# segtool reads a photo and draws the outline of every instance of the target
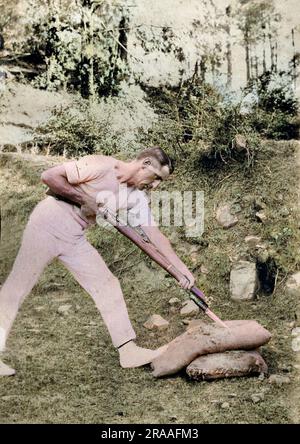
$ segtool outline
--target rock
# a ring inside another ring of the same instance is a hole
[[[296,336],[300,336],[300,327],[297,327],[293,329],[291,333],[291,335],[295,337]]]
[[[287,207],[283,207],[280,211],[279,214],[284,217],[286,217],[290,215],[290,212],[288,208]]]
[[[289,296],[296,297],[294,298],[300,297],[300,272],[297,272],[289,277],[286,284],[286,291]]]
[[[171,306],[170,309],[170,313],[175,314],[178,312],[178,308],[175,306]]]
[[[57,312],[62,315],[67,315],[69,311],[72,307],[72,305],[70,304],[64,304],[66,305],[62,305],[58,307]]]
[[[265,223],[267,221],[267,217],[265,213],[263,211],[259,211],[255,213],[255,215],[259,222],[260,221],[261,223]]]
[[[288,373],[292,371],[292,366],[286,364],[282,364],[278,366],[278,369],[283,372]]]
[[[246,137],[240,134],[236,134],[233,140],[233,146],[235,150],[239,152],[243,151],[247,149],[247,141]]]
[[[218,208],[216,214],[216,218],[218,222],[222,227],[226,229],[232,227],[237,224],[238,220],[237,216],[232,215],[230,211],[230,205],[226,204]]]
[[[252,394],[251,397],[250,397],[253,403],[258,403],[264,400],[264,393],[254,393],[256,394]]]
[[[281,202],[284,200],[284,195],[282,193],[278,193],[277,198],[278,201]]]
[[[255,351],[230,351],[222,353],[217,353],[200,356],[190,363],[186,370],[187,373],[191,379],[200,380],[209,380],[233,377],[247,376],[253,374],[267,373],[267,366],[261,355]]]
[[[300,336],[298,336],[292,340],[291,346],[293,351],[295,352],[299,352],[300,350]]]
[[[207,268],[203,265],[201,265],[200,270],[201,273],[204,274],[208,274],[209,272]]]
[[[227,321],[228,329],[215,324],[210,324],[203,322],[202,325],[190,329],[170,342],[166,350],[152,361],[153,376],[158,377],[174,374],[189,364],[199,356],[215,353],[219,353],[232,350],[251,350],[255,349],[269,341],[271,337],[270,333],[255,321],[252,320],[248,321]]]
[[[179,305],[181,301],[180,300],[179,298],[174,297],[172,298],[168,301],[169,305],[173,306],[175,305]]]
[[[152,330],[156,329],[157,330],[164,330],[168,328],[169,324],[169,322],[162,318],[160,315],[154,314],[143,324],[146,329]]]
[[[232,205],[231,204],[230,211],[232,215],[233,213],[233,215],[241,212],[242,210],[242,208],[240,204],[236,203]]]
[[[180,242],[180,238],[177,232],[175,231],[173,231],[169,237],[168,237],[170,242],[175,245],[179,243]]]
[[[231,405],[227,402],[225,402],[221,404],[221,408],[224,409],[228,409],[230,406]]]
[[[190,258],[193,264],[196,264],[198,260],[199,254],[198,256],[198,252],[193,252],[190,254]]]
[[[280,375],[276,374],[272,374],[268,379],[268,382],[273,385],[278,385],[280,386],[284,384],[289,384],[291,381],[289,377],[287,376]]]
[[[191,316],[194,315],[198,314],[200,309],[199,308],[192,300],[189,300],[185,302],[183,307],[180,311],[180,315],[183,317]]]
[[[231,299],[236,300],[253,300],[258,286],[258,280],[256,268],[256,264],[252,262],[244,261],[239,261],[234,264],[231,270],[230,277],[230,291]]]
[[[246,236],[244,240],[245,240],[245,242],[249,247],[254,248],[258,246],[256,245],[259,245],[261,241],[261,237],[257,236],[249,235],[250,236]]]

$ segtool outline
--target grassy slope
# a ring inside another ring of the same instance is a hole
[[[108,334],[88,295],[82,291],[60,264],[54,261],[45,271],[31,295],[24,302],[10,337],[6,361],[16,368],[18,374],[14,378],[0,380],[0,422],[36,422],[161,423],[280,423],[289,422],[289,398],[294,388],[293,384],[279,388],[257,378],[237,378],[210,383],[189,381],[183,374],[160,380],[153,379],[149,367],[123,371],[118,365],[117,353],[113,348]],[[197,189],[205,191],[205,230],[196,260],[192,263],[189,250],[193,245],[184,238],[184,233],[179,230],[175,250],[194,269],[198,284],[209,297],[212,309],[224,319],[255,318],[273,332],[273,341],[262,350],[272,374],[289,370],[293,381],[293,357],[290,350],[290,322],[294,320],[296,302],[284,295],[284,284],[288,273],[295,271],[299,265],[294,247],[299,240],[296,213],[290,209],[290,216],[280,215],[282,207],[291,208],[296,198],[297,180],[294,163],[294,145],[290,143],[270,143],[265,145],[253,173],[246,174],[238,164],[228,165],[211,171],[199,166],[199,171],[191,173],[187,165],[183,165],[170,181],[163,186],[167,189]],[[186,294],[156,266],[119,234],[96,229],[90,232],[90,237],[122,284],[130,315],[141,345],[152,347],[160,345],[184,331],[179,315],[171,313],[167,302],[173,295],[185,299]],[[34,205],[43,195],[43,188],[38,181],[37,167],[27,163],[8,161],[1,155],[0,187],[2,207],[2,234],[0,280],[4,280],[13,262],[27,218]],[[250,258],[252,253],[245,249],[243,238],[250,233],[262,236],[279,267],[276,290],[272,296],[260,294],[255,302],[239,304],[230,300],[228,290],[231,259],[241,254]],[[224,230],[218,226],[213,216],[214,207],[223,200],[238,203],[241,208],[238,224],[229,230]],[[170,321],[169,331],[162,333],[149,333],[142,325],[151,313],[158,313]],[[262,198],[267,205],[268,221],[264,226],[254,219],[253,198]],[[68,315],[62,316],[57,313],[58,306],[67,303],[73,305]],[[253,405],[250,395],[261,391],[266,395],[262,402]],[[208,275],[200,275],[199,268],[202,263],[209,269]],[[229,409],[222,409],[219,404],[225,401],[230,403]],[[168,228],[161,228],[167,234],[172,234]],[[282,231],[286,226],[290,229],[289,233]]]

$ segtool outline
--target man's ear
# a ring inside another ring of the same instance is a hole
[[[148,166],[152,164],[150,157],[146,157],[143,161],[143,165],[147,165]]]

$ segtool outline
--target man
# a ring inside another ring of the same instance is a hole
[[[194,283],[194,278],[185,265],[177,256],[167,238],[161,233],[151,214],[144,189],[154,189],[173,172],[173,165],[171,160],[160,147],[144,149],[134,160],[126,162],[107,156],[98,155],[86,156],[77,161],[69,161],[44,171],[40,179],[49,187],[50,195],[38,204],[31,214],[24,232],[21,246],[12,270],[0,292],[0,352],[4,350],[8,335],[19,308],[24,299],[30,292],[46,265],[56,257],[66,266],[80,284],[92,297],[111,336],[113,344],[119,351],[120,365],[124,368],[138,367],[150,362],[164,349],[151,350],[136,346],[136,336],[129,319],[126,306],[118,279],[109,270],[99,253],[86,239],[85,232],[88,227],[95,223],[99,199],[107,192],[116,197],[117,209],[125,208],[133,225],[140,225],[150,239],[163,253],[185,276],[178,284],[183,288],[191,288]],[[127,201],[119,200],[120,190],[125,188],[137,198],[131,208]],[[15,374],[13,370],[0,361],[0,375],[8,375]],[[132,216],[136,216],[137,224]]]

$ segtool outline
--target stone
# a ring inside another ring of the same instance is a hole
[[[193,264],[196,264],[198,260],[198,252],[193,252],[189,255],[191,260]]]
[[[231,405],[227,402],[225,402],[221,404],[221,408],[224,409],[228,409],[230,406]]]
[[[259,211],[255,213],[255,215],[259,222],[264,223],[267,221],[267,217],[265,213],[266,212],[260,211]]]
[[[255,393],[250,396],[252,397],[250,397],[253,403],[258,403],[264,400],[264,393]]]
[[[70,304],[64,304],[66,305],[62,305],[58,307],[57,312],[62,315],[67,315],[70,310],[72,307],[72,305]]]
[[[261,241],[261,237],[252,235],[248,235],[250,236],[246,236],[244,240],[247,245],[252,248],[258,247],[256,246],[259,245]]]
[[[279,214],[284,217],[286,217],[290,215],[290,212],[288,208],[287,207],[283,207],[280,211]]]
[[[278,367],[279,370],[283,372],[288,373],[292,371],[292,366],[284,363],[282,365],[281,363]]]
[[[239,152],[243,151],[247,149],[247,141],[246,137],[240,134],[236,134],[233,140],[233,146],[235,150]]]
[[[273,385],[278,385],[280,386],[284,384],[289,384],[291,381],[289,377],[287,376],[280,375],[276,374],[272,374],[268,379],[268,382]]]
[[[253,300],[255,296],[256,291],[258,287],[258,278],[256,268],[256,264],[252,262],[242,260],[235,263],[231,269],[230,278],[230,295],[231,299],[236,300]]]
[[[178,233],[175,231],[174,230],[168,238],[171,243],[172,244],[176,245],[177,244],[180,242],[180,238]]]
[[[300,336],[298,336],[292,340],[291,346],[293,351],[295,352],[299,352],[300,350]]]
[[[203,265],[201,265],[200,270],[201,273],[204,274],[208,274],[209,272],[207,268]]]
[[[293,329],[291,333],[292,336],[300,336],[300,327],[297,327]]]
[[[267,366],[261,355],[255,351],[249,351],[235,350],[233,351],[229,351],[222,353],[217,353],[200,356],[190,363],[186,370],[187,373],[190,378],[196,380],[209,380],[233,377],[248,376],[254,374],[258,375],[261,373],[267,373]]]
[[[196,315],[198,314],[200,309],[199,308],[195,303],[194,301],[190,300],[189,300],[185,302],[183,307],[180,311],[180,315],[183,317],[185,317],[189,316]]]
[[[280,192],[277,196],[277,200],[281,202],[284,200],[284,195],[281,193]]]
[[[231,205],[227,204],[222,206],[221,206],[217,209],[216,216],[217,222],[225,229],[231,228],[232,227],[238,223],[238,218],[230,213],[230,206]]]
[[[286,292],[289,296],[296,297],[300,297],[300,272],[297,272],[289,277],[286,284]]]
[[[154,314],[143,324],[145,328],[149,329],[150,330],[164,330],[168,328],[169,324],[170,323],[159,315],[155,314]]]
[[[179,298],[174,297],[172,298],[168,301],[169,305],[173,306],[175,305],[179,305],[181,301]]]
[[[253,350],[268,342],[271,338],[271,334],[254,320],[244,321],[226,321],[227,328],[215,324],[209,324],[203,321],[201,325],[190,329],[170,342],[166,350],[152,362],[153,376],[158,377],[174,374],[188,365],[199,356],[215,353],[219,353],[232,350]]]
[[[170,309],[170,313],[175,314],[178,312],[178,308],[175,306],[171,306]]]

